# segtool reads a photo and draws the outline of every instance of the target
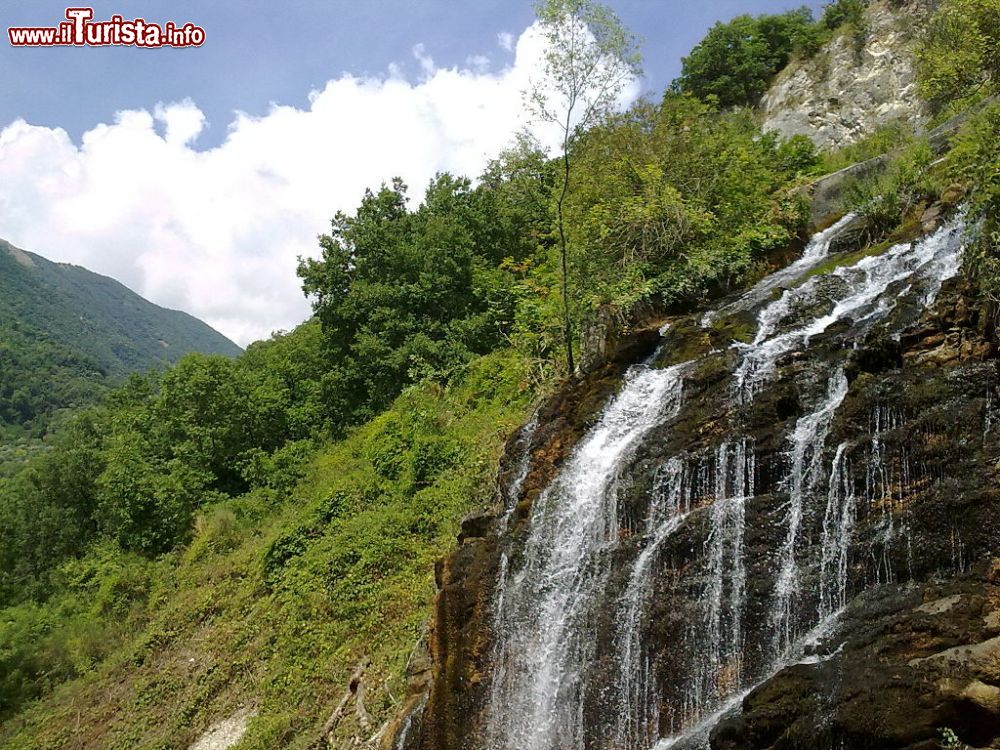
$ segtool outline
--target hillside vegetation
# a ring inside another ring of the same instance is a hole
[[[59,427],[54,449],[34,458],[15,476],[0,485],[0,748],[182,750],[209,725],[245,706],[257,712],[239,748],[310,748],[359,664],[370,658],[364,698],[370,718],[354,713],[337,728],[338,736],[372,736],[401,700],[405,660],[431,610],[434,561],[450,547],[463,514],[492,502],[497,461],[510,434],[563,379],[560,261],[552,229],[557,167],[528,140],[500,155],[477,180],[440,174],[412,206],[409,188],[398,180],[365,193],[356,212],[338,214],[320,241],[321,256],[298,269],[317,316],[296,330],[253,345],[239,358],[189,354],[166,372],[135,377]],[[739,288],[772,266],[804,234],[807,212],[797,188],[838,158],[816,154],[806,138],[782,142],[761,132],[751,111],[720,107],[717,99],[673,92],[604,121],[574,141],[575,174],[567,199],[570,312],[578,332],[602,310],[625,316],[639,303],[665,311],[683,309]],[[939,162],[920,139],[908,140],[880,182],[857,183],[844,206],[878,218],[877,233],[888,234],[955,182],[973,196],[970,210],[985,221],[968,269],[988,301],[998,292],[996,104],[969,119],[949,156]]]
[[[190,351],[236,356],[241,349],[208,326],[187,314],[156,307],[115,281],[75,266],[54,263],[0,241],[0,435],[40,435],[57,412],[91,403],[129,374],[168,366]]]

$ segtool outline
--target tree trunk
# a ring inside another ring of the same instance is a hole
[[[575,377],[575,365],[573,351],[573,337],[569,303],[568,280],[568,261],[567,240],[564,226],[563,207],[568,188],[570,173],[570,161],[568,151],[568,143],[564,142],[564,152],[563,156],[564,168],[564,178],[561,192],[557,205],[557,219],[560,241],[562,280],[562,292],[564,323],[564,338],[568,375],[571,379]]]

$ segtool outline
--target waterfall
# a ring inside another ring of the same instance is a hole
[[[707,327],[722,314],[728,314],[751,309],[765,302],[774,290],[797,280],[827,257],[833,241],[857,218],[855,214],[849,213],[828,228],[814,235],[804,249],[800,257],[793,263],[771,274],[739,297],[736,301],[705,313],[701,320],[701,327]]]
[[[507,571],[504,605],[496,627],[501,650],[492,693],[492,711],[488,730],[491,747],[500,750],[575,750],[583,747],[580,707],[587,663],[593,658],[592,607],[595,596],[602,588],[607,565],[600,555],[618,540],[616,493],[620,470],[629,453],[650,429],[679,410],[683,383],[683,365],[659,371],[642,366],[631,369],[620,392],[606,410],[599,423],[577,448],[567,465],[533,505],[523,567],[513,575]]]
[[[901,426],[901,416],[890,408],[875,411],[867,440],[843,441],[835,426],[849,390],[844,361],[849,348],[877,327],[895,336],[911,321],[913,304],[930,305],[960,264],[963,226],[960,219],[915,243],[905,243],[823,274],[815,272],[849,218],[813,239],[798,262],[760,281],[752,290],[703,319],[754,310],[758,326],[753,341],[660,370],[650,362],[632,368],[598,420],[535,503],[515,549],[504,548],[494,610],[494,664],[481,749],[488,750],[639,750],[705,747],[709,730],[756,686],[787,664],[803,658],[806,646],[833,627],[852,590],[895,577],[889,550],[903,536],[901,492],[912,480],[906,455],[888,456],[882,435]],[[757,487],[761,446],[739,420],[749,419],[778,370],[794,383],[799,402],[779,429],[777,474],[764,489]],[[691,445],[664,455],[659,443],[699,402],[684,396],[685,380],[698,377],[701,361],[730,362],[720,385],[726,422],[704,424]],[[851,579],[857,519],[880,516],[875,582]],[[665,587],[689,604],[672,623],[656,623],[657,594]],[[635,534],[619,526],[620,505],[631,493],[641,493],[644,515]],[[671,642],[647,643],[646,633],[653,626],[674,628]],[[648,472],[649,488],[633,489],[633,472]],[[819,340],[828,340],[826,355],[812,354]],[[785,367],[793,359],[809,366]]]
[[[738,346],[745,352],[734,377],[734,391],[738,401],[749,402],[772,373],[781,356],[807,346],[811,338],[825,331],[836,322],[849,320],[859,336],[886,317],[895,309],[897,295],[917,285],[923,287],[922,303],[925,307],[934,301],[943,280],[958,272],[960,242],[964,224],[959,221],[944,226],[920,242],[899,244],[878,256],[867,257],[850,266],[839,267],[829,274],[815,276],[799,287],[785,290],[779,299],[764,307],[758,315],[758,331],[752,343]],[[810,319],[805,325],[786,329],[785,324],[797,309],[818,301],[830,302],[831,310]]]
[[[656,740],[659,724],[658,711],[654,711],[656,703],[656,689],[648,658],[641,646],[639,627],[653,572],[653,563],[661,546],[683,522],[691,511],[694,487],[683,459],[675,457],[668,460],[659,472],[645,530],[648,544],[638,556],[631,572],[622,604],[620,642],[622,669],[616,738],[623,747],[649,746]]]
[[[517,506],[524,483],[527,478],[531,464],[531,442],[538,425],[538,416],[537,411],[521,429],[515,442],[515,447],[518,457],[513,477],[510,482],[501,487],[501,495],[500,499],[504,510],[501,520],[501,526],[503,530],[509,529]]]
[[[848,457],[848,444],[842,443],[838,446],[833,462],[828,485],[828,501],[824,515],[822,536],[819,617],[826,620],[846,605],[847,594],[849,550],[855,520],[856,506],[853,478]]]
[[[771,616],[771,623],[774,630],[774,654],[779,655],[786,653],[796,639],[796,625],[795,618],[800,582],[798,543],[806,503],[820,477],[827,434],[836,410],[845,398],[848,390],[847,378],[842,370],[838,370],[829,381],[827,397],[814,412],[799,419],[791,437],[791,467],[786,482],[789,498],[787,506],[787,532],[780,554],[781,562]]]
[[[732,444],[724,443],[717,449],[715,483],[715,498],[712,505],[708,550],[709,583],[704,593],[706,617],[695,641],[703,639],[704,658],[701,662],[685,701],[687,713],[695,713],[730,693],[733,687],[741,685],[743,677],[743,609],[746,586],[746,573],[744,557],[745,503],[754,493],[755,458],[745,439]]]

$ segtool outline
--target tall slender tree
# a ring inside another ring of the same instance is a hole
[[[546,45],[542,75],[532,80],[524,95],[535,120],[558,125],[561,132],[563,170],[558,192],[556,216],[560,251],[564,341],[568,373],[571,378],[575,373],[572,318],[570,310],[568,242],[564,218],[564,206],[572,174],[571,148],[577,133],[593,126],[614,109],[626,85],[641,74],[641,58],[636,37],[623,25],[611,9],[593,0],[539,0],[534,7]]]

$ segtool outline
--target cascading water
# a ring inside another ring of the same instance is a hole
[[[894,576],[885,550],[898,538],[900,507],[892,492],[910,480],[892,475],[879,435],[898,426],[898,416],[876,413],[867,442],[827,444],[849,389],[843,361],[852,344],[879,327],[894,336],[912,319],[899,303],[931,305],[945,280],[958,272],[963,228],[960,220],[913,244],[904,244],[824,274],[814,273],[835,235],[815,237],[806,256],[716,312],[714,316],[756,310],[758,325],[754,341],[663,369],[645,365],[633,368],[598,422],[533,506],[520,551],[503,555],[495,613],[495,654],[485,733],[479,746],[493,750],[638,750],[704,747],[711,727],[755,686],[786,664],[802,658],[804,646],[831,626],[853,589]],[[685,383],[712,356],[731,360],[725,426],[703,425],[698,444],[650,462],[670,426],[700,404],[684,397]],[[779,370],[793,380],[802,402],[782,429],[783,455],[771,447],[778,474],[762,486],[759,448],[739,423],[767,405],[757,403]],[[886,559],[874,567],[876,580],[852,580],[852,547],[860,516],[882,514],[883,536],[872,543]],[[640,470],[651,473],[637,534],[622,525],[620,501]],[[662,586],[691,604],[671,622],[654,622]],[[675,634],[672,641],[653,646],[645,635],[652,626]],[[864,456],[868,477],[863,495],[851,468]],[[834,336],[823,357],[812,357],[813,341]],[[662,571],[668,564],[679,573],[665,579]],[[614,611],[610,626],[600,614]],[[751,579],[772,585],[751,587]]]
[[[806,504],[820,477],[826,439],[834,414],[848,392],[848,382],[843,370],[838,370],[829,381],[827,396],[816,411],[799,419],[791,436],[791,466],[786,482],[789,499],[787,506],[787,531],[781,550],[781,560],[770,623],[774,630],[774,652],[777,657],[786,654],[796,641],[795,621],[801,582],[799,540]]]
[[[717,450],[715,464],[715,498],[711,508],[710,531],[707,546],[708,570],[708,584],[703,596],[706,605],[704,623],[695,623],[692,641],[704,640],[704,657],[698,665],[685,702],[685,716],[697,716],[702,706],[728,694],[733,686],[741,684],[743,672],[743,608],[746,590],[746,572],[744,556],[745,506],[748,499],[754,495],[755,456],[744,439],[733,443],[722,443]]]
[[[795,281],[827,257],[833,242],[856,218],[855,214],[849,213],[828,228],[816,234],[804,248],[801,257],[786,267],[771,274],[750,289],[733,302],[723,306],[719,309],[706,312],[701,321],[702,327],[707,327],[722,314],[727,314],[744,310],[750,310],[764,303],[772,292],[784,285]]]
[[[576,450],[567,466],[535,502],[530,520],[531,528],[522,568],[507,579],[504,589],[504,607],[498,615],[497,631],[501,648],[492,696],[493,705],[504,708],[491,714],[490,747],[512,750],[546,750],[583,748],[581,721],[579,714],[587,664],[593,658],[592,611],[597,592],[602,589],[606,563],[601,557],[618,539],[616,485],[622,468],[631,450],[654,425],[673,414],[680,405],[683,382],[683,365],[659,371],[641,366],[630,371],[619,395],[606,410],[599,424]]]
[[[624,668],[621,675],[620,700],[616,738],[623,747],[647,745],[656,739],[659,727],[659,714],[651,714],[649,710],[656,703],[655,684],[651,674],[648,655],[644,653],[639,635],[639,627],[657,552],[662,544],[680,525],[691,510],[694,490],[692,479],[683,460],[675,457],[668,460],[659,472],[644,534],[650,541],[635,561],[623,599],[621,618],[620,648]]]
[[[824,620],[832,616],[846,605],[848,568],[851,538],[854,526],[856,509],[855,491],[848,455],[848,443],[840,443],[833,460],[828,486],[828,500],[824,515],[822,536],[819,619]]]
[[[908,483],[907,478],[898,473],[896,464],[888,457],[882,434],[902,426],[902,418],[893,408],[882,406],[877,408],[872,416],[870,451],[869,455],[865,496],[868,504],[879,508],[881,533],[877,551],[873,548],[873,556],[878,554],[876,568],[877,574],[876,581],[880,583],[890,583],[896,580],[896,573],[891,562],[890,553],[898,536],[905,536],[905,529],[898,528],[896,505],[901,499],[904,486]]]
[[[914,283],[925,287],[921,299],[925,307],[933,301],[943,281],[958,272],[961,222],[944,226],[932,235],[917,243],[897,245],[881,255],[864,258],[854,265],[837,268],[829,274],[815,276],[800,287],[786,290],[778,300],[763,308],[758,317],[758,331],[751,344],[742,346],[744,354],[734,376],[734,392],[739,401],[749,401],[772,372],[780,357],[807,347],[811,338],[820,334],[839,321],[850,321],[857,337],[887,316],[895,307],[897,295],[908,292]],[[788,328],[785,323],[804,304],[823,300],[832,303],[831,309],[810,319],[806,325]]]

